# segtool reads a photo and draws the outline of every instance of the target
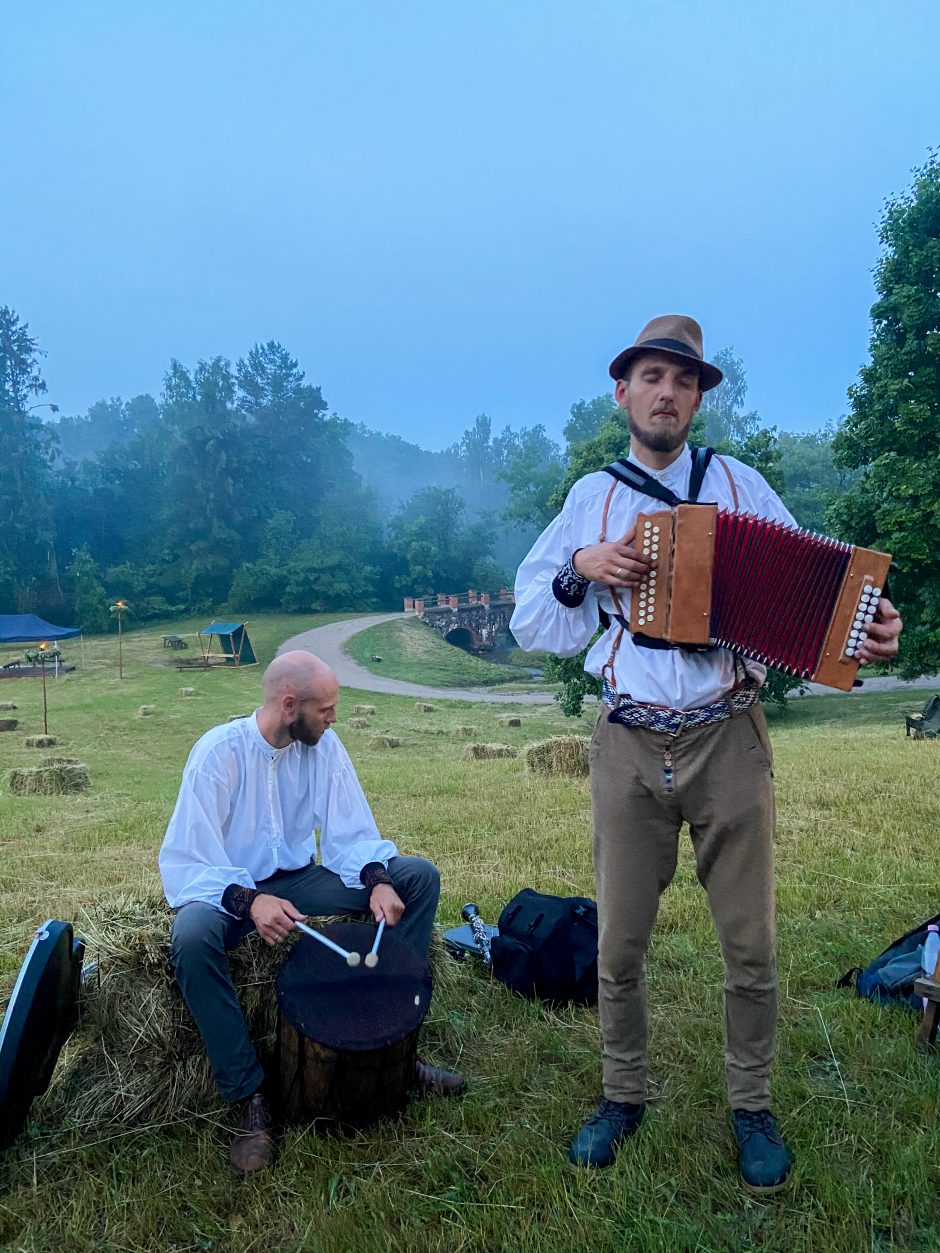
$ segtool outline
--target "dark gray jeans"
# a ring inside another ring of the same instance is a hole
[[[255,929],[253,922],[236,919],[205,903],[196,902],[182,906],[175,915],[171,940],[171,956],[180,989],[201,1033],[222,1098],[230,1102],[241,1101],[259,1089],[265,1076],[251,1042],[226,955]],[[256,885],[260,890],[288,900],[306,915],[325,915],[368,911],[369,892],[365,888],[348,889],[337,874],[313,863],[299,870],[279,872]],[[406,908],[395,930],[425,959],[440,891],[439,873],[432,863],[420,857],[398,856],[389,861],[388,872]]]

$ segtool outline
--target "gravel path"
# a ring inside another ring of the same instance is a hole
[[[346,640],[373,625],[406,617],[403,613],[385,613],[347,620],[312,629],[290,638],[278,649],[278,653],[298,649],[315,653],[333,669],[341,686],[346,686],[368,691],[428,698],[511,704],[552,704],[552,692],[494,693],[489,688],[442,689],[384,677],[364,668],[352,659],[343,647]]]
[[[294,649],[302,649],[316,654],[332,667],[341,685],[368,691],[429,698],[508,704],[552,704],[552,692],[496,693],[487,688],[441,689],[384,677],[362,667],[351,658],[342,646],[349,638],[378,623],[404,618],[404,613],[386,613],[361,617],[314,628],[290,638],[278,649],[279,653]],[[877,676],[864,679],[864,687],[853,689],[849,695],[896,689],[940,689],[940,674],[907,681],[890,676]],[[833,689],[810,683],[808,695],[832,694]]]

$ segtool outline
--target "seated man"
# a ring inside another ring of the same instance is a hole
[[[275,659],[263,674],[264,705],[251,716],[211,729],[195,744],[184,770],[180,792],[158,860],[168,902],[175,911],[171,950],[178,983],[201,1033],[223,1099],[242,1103],[241,1127],[229,1153],[233,1170],[243,1175],[272,1165],[275,1153],[269,1107],[262,1090],[264,1075],[251,1043],[225,954],[255,929],[268,944],[282,943],[305,915],[372,911],[426,957],[440,889],[437,868],[422,858],[398,855],[395,845],[381,836],[347,753],[331,726],[336,720],[338,682],[327,664],[307,653],[294,650]],[[465,1088],[463,1076],[431,1067],[418,1058],[415,1077],[417,1088],[454,1096]],[[321,865],[315,862],[319,828]]]

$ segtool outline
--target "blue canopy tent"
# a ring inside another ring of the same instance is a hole
[[[66,628],[53,625],[32,614],[22,615],[0,615],[0,644],[8,643],[53,641],[80,636],[82,632],[80,628]]]
[[[244,623],[226,623],[214,621],[199,632],[204,664],[208,667],[214,662],[232,666],[257,664],[257,659],[253,651]],[[211,639],[214,635],[218,638],[221,649],[221,654],[211,652]]]

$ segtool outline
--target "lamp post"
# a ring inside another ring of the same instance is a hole
[[[44,730],[44,734],[48,736],[47,696],[45,664],[46,658],[46,650],[48,646],[47,641],[41,641],[38,649],[42,680],[43,702]]]
[[[117,599],[109,608],[109,612],[117,618],[118,628],[119,650],[119,679],[123,679],[122,646],[122,625],[124,616],[130,610],[127,602],[122,599]]]

